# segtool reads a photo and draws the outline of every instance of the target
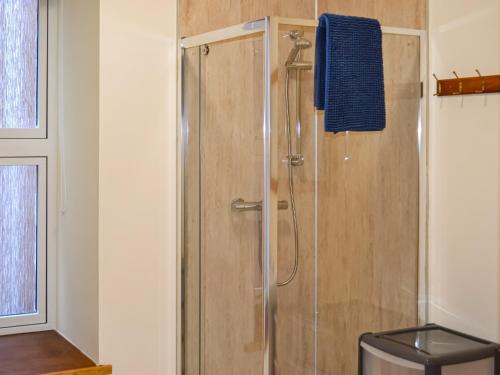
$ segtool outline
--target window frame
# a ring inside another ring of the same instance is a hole
[[[38,109],[39,127],[31,129],[0,129],[0,164],[6,164],[13,165],[27,163],[34,163],[38,165],[39,199],[37,247],[37,312],[32,314],[6,316],[0,318],[0,335],[30,332],[54,329],[56,325],[56,308],[57,254],[56,250],[57,238],[57,223],[58,161],[58,59],[57,45],[58,41],[58,0],[38,0],[39,11],[38,22],[39,31],[38,38]]]
[[[40,139],[47,138],[47,76],[48,54],[48,12],[48,0],[38,0],[38,32],[37,71],[37,119],[38,127],[34,128],[0,128],[0,139]]]

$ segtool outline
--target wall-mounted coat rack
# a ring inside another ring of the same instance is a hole
[[[473,77],[459,77],[457,73],[452,71],[456,78],[440,80],[434,73],[433,75],[436,80],[437,88],[435,96],[465,95],[472,94],[497,93],[500,92],[500,75],[482,76],[480,72],[476,69],[477,76]]]

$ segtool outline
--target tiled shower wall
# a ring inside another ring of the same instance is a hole
[[[316,18],[316,10],[318,15],[325,12],[377,18],[383,26],[388,26],[424,29],[426,24],[426,0],[255,0],[251,1],[245,0],[179,0],[179,36],[190,36],[232,25],[273,15],[277,16],[299,18]]]

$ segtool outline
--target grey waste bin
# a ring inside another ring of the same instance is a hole
[[[361,335],[359,351],[359,375],[500,375],[500,345],[439,326],[431,324],[422,327],[378,333],[368,333]]]

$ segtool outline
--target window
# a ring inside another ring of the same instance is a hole
[[[46,29],[47,23],[46,6],[37,0],[1,0],[0,5],[0,126],[2,138],[42,138],[46,136],[46,96],[43,90],[46,85],[46,66],[47,56]]]
[[[45,306],[42,296],[44,291],[38,292],[37,283],[45,284],[43,278],[46,272],[41,272],[36,268],[44,263],[45,247],[41,239],[45,237],[46,229],[45,218],[43,214],[46,210],[45,203],[45,188],[46,164],[44,158],[0,158],[0,202],[1,206],[0,215],[0,318],[11,317],[16,317],[18,322],[29,322],[29,316],[37,315],[40,308]]]
[[[47,120],[48,17],[49,7],[46,0],[0,0],[0,334],[7,333],[15,327],[30,327],[37,324],[47,324],[48,293],[47,288],[47,251],[52,242],[48,241],[50,218],[49,194],[54,185],[47,172],[55,162],[52,139],[48,137]]]

